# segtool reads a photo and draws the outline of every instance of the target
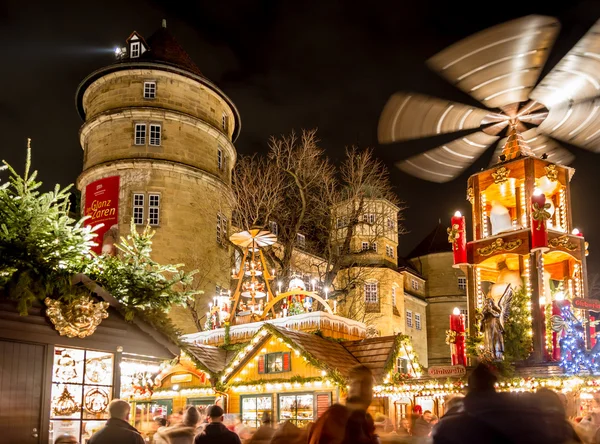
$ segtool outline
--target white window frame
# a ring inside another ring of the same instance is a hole
[[[148,217],[149,225],[154,226],[160,226],[160,205],[161,195],[158,193],[148,193]]]
[[[411,282],[411,286],[413,290],[418,291],[420,290],[420,283],[416,279],[412,279]]]
[[[366,251],[367,251],[370,249],[370,245],[369,242],[362,242],[361,244],[361,248],[363,252]]]
[[[141,44],[138,40],[137,42],[131,42],[130,45],[130,57],[133,58],[139,58],[141,54]]]
[[[377,242],[373,242],[371,245],[372,250],[377,253],[378,251],[378,249]]]
[[[406,310],[406,324],[407,328],[413,328],[413,312],[410,310]]]
[[[366,304],[377,304],[379,301],[378,289],[379,290],[378,282],[374,281],[375,282],[366,282],[364,285],[364,300]]]
[[[386,255],[391,258],[394,258],[393,249],[394,248],[386,244]]]
[[[297,246],[301,248],[305,248],[306,246],[306,237],[304,234],[298,233],[297,232],[296,241]]]
[[[223,151],[221,147],[218,147],[217,154],[217,160],[218,168],[219,170],[223,170],[224,164],[223,159],[224,161],[223,152]]]
[[[134,128],[134,145],[139,146],[144,146],[146,145],[147,133],[147,124],[145,123],[135,123]],[[138,133],[140,134],[138,137]]]
[[[416,313],[414,314],[415,328],[417,330],[421,330],[422,328],[421,319],[421,315],[420,313]]]
[[[152,146],[161,146],[162,136],[162,124],[152,123],[150,124],[149,125],[149,145]]]
[[[459,276],[457,279],[458,290],[466,291],[467,287],[467,280],[465,276]]]
[[[144,99],[155,99],[156,97],[156,82],[154,81],[145,81],[144,84]]]
[[[228,226],[228,220],[222,213],[217,213],[216,224],[216,231],[217,235],[216,238],[218,244],[222,245],[226,245],[227,234]]]
[[[461,313],[464,317],[465,321],[465,325],[469,326],[468,321],[468,309],[460,309],[460,315]]]
[[[374,224],[376,219],[375,214],[373,213],[367,213],[363,214],[363,222],[365,223]]]
[[[228,115],[225,113],[223,113],[222,116],[222,128],[224,131],[228,131]]]
[[[145,201],[145,193],[134,193],[132,200],[132,217],[135,225],[144,225]]]
[[[397,288],[396,286],[392,286],[391,293],[391,303],[393,308],[396,308],[397,302],[397,296],[396,291],[397,293]]]
[[[389,217],[387,219],[387,223],[388,229],[392,230],[395,229],[395,223],[393,219]]]
[[[272,233],[277,236],[279,233],[278,225],[277,222],[273,221],[269,221],[268,226],[269,224],[269,230]]]

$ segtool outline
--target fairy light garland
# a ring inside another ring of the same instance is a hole
[[[559,193],[559,205],[561,220],[561,228],[563,232],[568,232],[567,216],[566,201],[566,197],[565,188],[561,186]]]
[[[481,308],[483,304],[484,295],[481,286],[481,272],[479,267],[475,266],[474,269],[476,289],[477,289],[477,308]]]
[[[481,193],[481,206],[482,222],[481,220],[482,226],[482,237],[484,238],[488,237],[487,211],[487,205],[485,193]]]
[[[529,226],[528,225],[527,207],[524,180],[521,184],[520,189],[520,195],[521,217],[521,224],[522,228],[526,228]]]

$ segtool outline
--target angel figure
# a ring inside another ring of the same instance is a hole
[[[489,292],[485,300],[481,314],[482,318],[481,323],[481,330],[484,336],[484,346],[486,350],[490,352],[494,359],[499,360],[503,359],[504,347],[504,341],[503,336],[505,323],[508,317],[510,310],[510,306],[513,296],[513,291],[511,285],[507,284],[503,294],[499,300],[497,306]]]

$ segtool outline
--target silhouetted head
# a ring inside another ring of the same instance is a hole
[[[183,416],[183,418],[182,423],[186,426],[191,427],[195,427],[198,423],[200,420],[200,415],[196,407],[195,406],[191,406],[189,407],[188,407]]]
[[[371,370],[367,367],[363,365],[358,365],[349,370],[349,387],[348,391],[347,404],[353,404],[365,410],[368,408],[372,401],[373,395],[373,376]]]
[[[471,373],[468,379],[468,389],[469,393],[480,392],[495,392],[495,388],[494,386],[497,381],[497,377],[487,365],[480,363]]]

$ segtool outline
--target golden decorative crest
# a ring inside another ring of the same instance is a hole
[[[454,344],[457,342],[457,338],[460,336],[460,333],[452,330],[446,330],[446,338],[445,342],[449,345]]]
[[[84,338],[93,334],[102,320],[108,317],[108,312],[105,310],[109,307],[109,302],[101,302],[95,303],[91,297],[87,296],[83,296],[73,301],[65,304],[59,301],[47,298],[44,301],[47,307],[46,313],[49,318],[61,336]]]
[[[518,248],[522,243],[522,239],[517,239],[507,242],[505,242],[502,238],[498,238],[485,247],[479,248],[477,250],[478,254],[484,256],[488,256],[496,252],[505,251],[512,251]]]
[[[510,174],[510,170],[503,166],[498,168],[492,174],[493,179],[494,177],[494,183],[499,184],[501,184],[507,181],[508,181],[508,175]]]
[[[463,230],[459,230],[459,225],[457,224],[453,224],[451,228],[447,228],[448,238],[448,242],[454,245],[460,236],[460,232]]]
[[[552,164],[548,164],[545,168],[547,178],[551,181],[557,181],[558,177],[558,170],[556,169],[556,165]]]
[[[549,219],[551,215],[548,211],[551,207],[551,203],[546,203],[541,207],[536,201],[533,204],[532,219],[542,223],[537,228],[537,230],[541,230],[543,226],[543,222]]]
[[[554,238],[549,241],[549,245],[554,248],[556,248],[561,247],[570,251],[576,250],[577,246],[578,245],[570,241],[569,237],[567,235],[563,235],[558,237]]]
[[[474,200],[474,192],[473,187],[469,187],[467,190],[467,194],[466,198],[473,206]]]

